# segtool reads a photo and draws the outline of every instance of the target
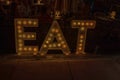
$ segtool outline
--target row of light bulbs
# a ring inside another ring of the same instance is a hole
[[[20,20],[16,22],[18,23],[16,24],[21,25],[37,25],[37,22],[36,21],[28,20],[23,20],[25,21]]]
[[[25,52],[30,51],[37,52],[38,50],[38,48],[28,47],[19,47],[18,50],[21,51],[27,51]]]
[[[37,53],[38,52],[38,48],[33,46],[26,47],[25,48],[24,43],[23,39],[35,39],[35,37],[36,39],[35,34],[30,33],[32,34],[27,33],[23,33],[23,27],[20,25],[25,25],[25,26],[29,25],[33,25],[33,26],[37,25],[37,21],[29,20],[19,20],[18,19],[17,24],[16,28],[17,26],[16,30],[18,30],[16,32],[18,33],[17,37],[18,35],[17,42],[18,52],[32,52]],[[20,54],[19,53],[19,55],[20,55]]]
[[[84,37],[81,33],[80,38],[78,44],[78,46],[76,54],[78,54],[83,51],[83,49],[84,45],[83,47],[84,41]]]
[[[35,39],[35,35],[31,34],[33,35],[27,34],[19,34],[18,37],[20,38],[31,39]]]
[[[72,25],[75,26],[93,26],[95,24],[92,22],[73,22]]]

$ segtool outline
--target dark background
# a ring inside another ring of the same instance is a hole
[[[92,54],[96,53],[99,54],[119,54],[120,52],[120,14],[119,16],[120,11],[120,7],[117,6],[115,5],[119,5],[120,6],[120,4],[119,0],[94,0],[88,1],[86,0],[85,3],[91,5],[92,1],[94,1],[94,3],[92,7],[92,9],[90,9],[89,16],[82,19],[85,19],[90,20],[88,19],[96,20],[96,25],[95,29],[88,29],[86,43],[85,51]],[[14,13],[10,13],[9,15],[0,14],[0,54],[14,54],[16,53],[15,44],[15,37],[14,20]],[[76,48],[77,35],[78,29],[72,29],[70,24],[71,20],[69,16],[71,15],[67,15],[63,17],[63,20],[60,20],[58,21],[61,26],[61,28],[63,32],[69,46],[73,54],[75,52]],[[52,21],[52,18],[50,22],[45,22],[47,18],[47,16],[45,20],[45,17],[42,22],[40,19],[41,18],[37,18],[39,19],[39,26],[36,30],[32,29],[37,32],[37,39],[34,43],[40,46],[41,48],[41,45],[44,40],[45,36],[46,36],[49,29],[51,25],[53,20]],[[108,20],[97,18],[102,16],[102,17],[106,18],[106,16],[110,14],[108,13],[113,10],[115,10],[117,13],[116,18],[115,20],[107,19]],[[40,10],[44,13],[45,8],[42,9],[44,10]],[[27,29],[28,31],[32,31],[33,30]],[[73,16],[77,16],[79,15],[75,15]],[[11,11],[13,9],[12,7]],[[34,17],[34,18],[38,19],[35,17]],[[75,19],[77,18],[72,18]]]

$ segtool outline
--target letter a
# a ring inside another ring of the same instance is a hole
[[[49,50],[62,50],[62,51],[65,55],[69,55],[70,53],[70,51],[66,41],[61,30],[58,22],[57,21],[53,21],[52,25],[45,39],[39,52],[42,57],[43,55],[47,54],[48,49]]]

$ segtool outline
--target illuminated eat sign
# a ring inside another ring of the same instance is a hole
[[[42,56],[46,55],[48,50],[62,50],[62,51],[65,55],[69,55],[71,53],[68,45],[65,38],[64,37],[63,32],[62,32],[59,24],[56,20],[54,21],[53,22],[47,35],[40,49],[38,49],[38,46],[25,46],[24,43],[25,40],[36,40],[36,33],[34,32],[24,32],[24,27],[38,27],[38,19],[15,19],[15,30],[16,46],[16,51],[18,54],[19,55],[38,55],[38,54]],[[87,29],[90,28],[94,28],[96,24],[96,21],[90,20],[74,20],[71,22],[72,28],[77,28],[79,29],[77,43],[76,50],[76,54],[85,54],[84,50],[85,46],[86,37]],[[56,39],[56,41],[53,40]]]

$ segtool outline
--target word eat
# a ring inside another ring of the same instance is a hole
[[[15,19],[15,31],[16,47],[16,51],[18,55],[38,55],[38,54],[42,56],[43,56],[48,53],[46,52],[49,50],[61,50],[65,55],[69,55],[71,53],[68,45],[65,38],[64,37],[63,32],[62,32],[59,24],[56,20],[54,21],[53,22],[47,35],[40,49],[38,49],[38,46],[25,46],[24,43],[25,40],[36,40],[36,33],[34,32],[24,32],[24,27],[38,27],[38,20],[36,19]],[[88,27],[89,28],[95,28],[96,22],[97,21],[91,20],[72,20],[71,23],[72,28],[77,28],[79,29],[77,42],[76,45],[77,43],[76,50],[76,54],[85,54],[84,50],[85,48],[86,35]],[[54,39],[58,40],[55,43]]]

